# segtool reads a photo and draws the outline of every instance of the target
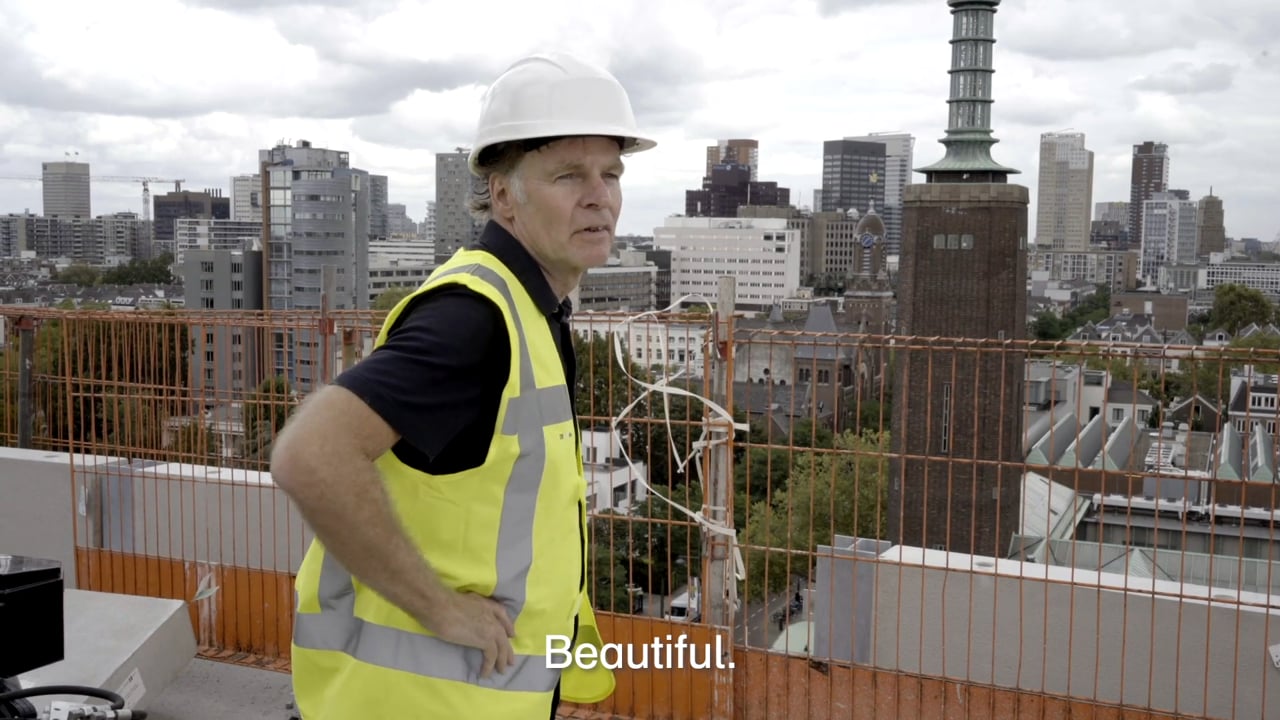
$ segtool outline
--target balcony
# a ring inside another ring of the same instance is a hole
[[[1228,401],[1230,393],[1197,386],[1198,378],[1229,378],[1240,357],[1179,375],[1081,344],[948,340],[827,333],[822,338],[858,364],[857,380],[820,410],[815,390],[791,377],[751,385],[767,412],[734,406],[733,379],[810,366],[795,361],[796,348],[816,342],[811,334],[762,329],[745,334],[704,315],[658,315],[635,320],[616,315],[621,351],[608,338],[579,338],[578,413],[584,428],[594,428],[593,488],[644,487],[594,506],[589,582],[606,642],[637,645],[669,636],[722,651],[708,667],[618,669],[618,691],[599,706],[562,709],[564,718],[716,718],[1280,718],[1280,485],[1213,475],[1224,442],[1256,454],[1237,433],[1204,429],[1205,467],[1189,467],[1191,452],[1153,468],[1120,463],[1067,467],[1042,449],[1074,445],[1045,433],[1083,434],[1089,419],[1035,423],[1035,406],[1024,403],[1024,364],[1042,359],[1051,367],[1098,365],[1142,388],[1167,412],[1186,396]],[[275,377],[269,339],[281,331],[308,332],[306,379],[330,379],[371,352],[379,313],[152,311],[121,313],[41,310],[0,307],[6,321],[0,384],[0,551],[61,560],[68,587],[184,601],[202,660],[188,672],[239,682],[245,665],[268,690],[246,716],[283,717],[292,626],[292,582],[311,536],[303,518],[271,480],[268,461],[272,439],[307,393],[288,372]],[[676,388],[665,405],[636,381],[662,385],[660,371],[618,361],[647,355],[631,338],[664,337],[671,324],[702,324],[700,360],[662,386]],[[243,368],[263,368],[261,378],[206,377],[192,371],[232,328],[247,338]],[[223,701],[187,674],[173,683],[190,720],[227,715]],[[708,403],[685,392],[711,399],[743,426],[731,433]],[[1165,433],[1129,425],[1146,447],[1166,442]],[[694,613],[672,612],[679,597],[693,598]]]

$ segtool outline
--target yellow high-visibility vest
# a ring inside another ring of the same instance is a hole
[[[549,636],[571,637],[578,616],[578,643],[603,647],[585,584],[587,548],[586,479],[564,369],[547,321],[517,278],[489,252],[463,249],[435,271],[423,285],[389,312],[374,346],[383,344],[394,322],[413,296],[448,283],[458,283],[481,293],[502,308],[511,348],[511,364],[486,461],[479,468],[435,477],[407,467],[389,451],[376,461],[399,519],[434,570],[449,587],[499,599],[513,619],[515,666],[481,680],[482,652],[443,641],[352,576],[315,540],[307,551],[296,580],[297,604],[292,645],[292,677],[297,708],[303,720],[348,720],[359,718],[529,720],[549,717],[553,690],[560,680],[562,701],[589,704],[605,699],[616,688],[613,673],[605,666],[560,668],[548,656]]]

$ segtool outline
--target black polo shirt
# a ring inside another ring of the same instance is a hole
[[[486,298],[462,286],[446,286],[421,295],[401,313],[385,342],[364,359],[338,376],[334,383],[355,393],[401,436],[391,450],[406,465],[430,474],[450,474],[477,467],[484,462],[495,427],[501,395],[509,375],[511,349],[502,312]],[[515,275],[544,314],[558,344],[569,388],[571,407],[575,407],[576,367],[570,325],[571,301],[557,298],[542,270],[523,245],[497,223],[488,222],[474,248],[490,252]]]

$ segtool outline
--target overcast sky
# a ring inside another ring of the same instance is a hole
[[[127,6],[94,0],[3,0],[0,11],[0,176],[40,176],[40,163],[77,153],[95,175],[141,175],[186,179],[185,188],[219,187],[229,196],[231,175],[255,171],[257,151],[281,140],[309,139],[315,146],[348,150],[355,166],[389,177],[390,201],[406,204],[410,217],[421,221],[434,194],[434,153],[469,145],[483,87],[514,59],[539,49],[565,49],[608,65],[629,89],[640,123],[659,140],[659,148],[629,159],[619,233],[651,234],[667,215],[684,211],[684,190],[700,186],[707,146],[718,138],[747,137],[760,140],[760,178],[791,188],[793,203],[809,206],[820,181],[822,141],[874,132],[907,131],[916,136],[914,166],[930,164],[943,155],[951,21],[945,0],[549,0],[541,2],[425,2],[386,0],[128,0]],[[1032,188],[1032,224],[1040,133],[1068,129],[1083,131],[1097,158],[1093,201],[1127,200],[1132,145],[1149,139],[1169,143],[1172,186],[1199,198],[1211,190],[1224,199],[1228,235],[1273,240],[1280,228],[1275,167],[1280,141],[1280,4],[1273,0],[1007,0],[996,15],[994,158],[1023,172],[1013,179]],[[141,211],[140,185],[98,183],[93,187],[92,212]],[[40,184],[2,180],[0,212],[41,211]]]

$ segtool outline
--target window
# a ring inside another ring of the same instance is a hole
[[[1125,417],[1125,412],[1123,408],[1113,408],[1112,421],[1118,423],[1123,421]]]
[[[934,245],[934,249],[946,249],[946,236],[942,234],[935,234],[933,239]]]
[[[962,234],[960,240],[960,248],[964,250],[969,250],[973,248],[974,236],[970,234]]]
[[[819,369],[817,375],[818,373],[818,383],[822,385],[830,384],[830,369]]]

